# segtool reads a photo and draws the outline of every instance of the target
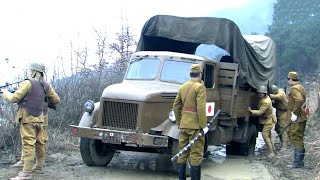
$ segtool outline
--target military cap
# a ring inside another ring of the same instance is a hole
[[[202,73],[202,70],[199,64],[192,64],[190,70],[190,72],[195,73]]]
[[[286,78],[291,79],[298,79],[298,73],[293,71],[288,73],[288,77]]]

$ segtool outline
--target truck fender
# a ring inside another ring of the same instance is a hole
[[[84,112],[82,116],[78,126],[83,127],[91,127],[93,124],[94,121],[96,123],[98,118],[98,114],[100,106],[100,102],[96,102],[94,105],[94,110],[90,113]]]
[[[165,120],[165,121],[158,126],[154,128],[151,129],[151,131],[157,132],[161,132],[161,135],[168,136],[175,139],[179,139],[179,135],[180,131],[177,124],[172,122],[168,119]]]

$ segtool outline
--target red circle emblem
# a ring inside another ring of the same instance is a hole
[[[210,113],[212,109],[211,105],[209,106],[208,107],[208,113]]]

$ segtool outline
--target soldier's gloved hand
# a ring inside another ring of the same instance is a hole
[[[297,119],[297,117],[293,112],[291,116],[291,121],[295,122]]]
[[[18,88],[14,88],[10,87],[8,90],[9,92],[14,93],[17,89]]]
[[[202,129],[205,135],[208,131],[210,129],[207,127],[206,127]]]

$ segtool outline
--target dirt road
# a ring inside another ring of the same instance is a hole
[[[166,179],[170,180],[177,179],[177,175],[169,171],[170,165],[169,159],[165,158],[156,154],[144,153],[123,152],[115,154],[115,156],[111,162],[107,167],[89,167],[84,165],[78,152],[72,152],[65,154],[55,154],[48,156],[47,164],[45,168],[45,174],[35,174],[33,178],[38,180],[47,179],[64,179],[68,180],[77,179],[81,180],[88,179],[93,179],[97,180],[101,179],[134,180],[166,180]],[[227,179],[273,179],[272,175],[270,174],[268,170],[262,162],[244,157],[236,156],[230,156],[222,163],[216,163],[209,159],[204,160],[202,167],[202,180]],[[11,168],[7,165],[0,168],[0,179],[7,179],[17,174],[20,170]]]

